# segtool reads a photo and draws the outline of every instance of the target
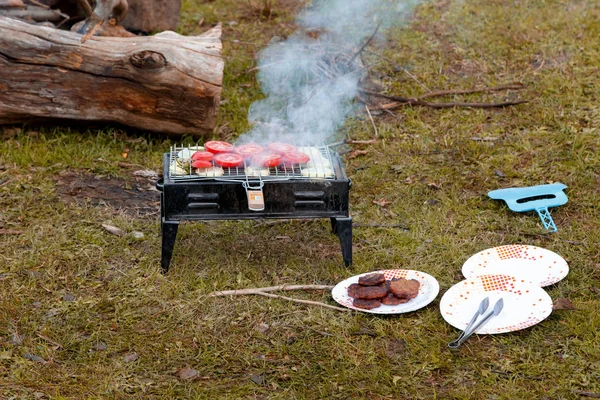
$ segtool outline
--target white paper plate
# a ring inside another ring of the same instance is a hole
[[[503,274],[515,276],[528,281],[537,282],[542,287],[550,285],[560,281],[569,273],[568,263],[559,255],[549,250],[535,246],[523,245],[505,245],[484,250],[472,256],[463,264],[462,272],[465,277],[469,278],[484,274]]]
[[[335,301],[344,306],[359,311],[377,314],[397,314],[411,312],[426,306],[434,300],[439,292],[439,285],[436,279],[430,275],[419,271],[400,269],[395,269],[391,270],[385,270],[370,272],[354,276],[339,283],[332,289],[332,296]],[[349,286],[354,283],[358,283],[359,277],[374,273],[383,273],[387,280],[394,278],[417,279],[420,283],[419,293],[416,298],[412,299],[406,303],[397,305],[382,305],[374,309],[369,310],[357,308],[353,306],[353,298],[349,297],[347,291]]]
[[[489,297],[489,307],[485,314],[492,311],[494,305],[498,299],[504,298],[504,307],[500,314],[494,317],[475,333],[482,334],[495,334],[516,331],[532,326],[540,322],[550,315],[552,311],[552,301],[549,295],[536,283],[512,276],[495,274],[493,275],[482,275],[462,281],[451,287],[442,297],[440,304],[440,310],[443,318],[451,325],[463,331],[477,310],[481,302],[485,297]]]

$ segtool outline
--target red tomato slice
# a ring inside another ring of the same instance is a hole
[[[304,153],[299,151],[292,151],[284,154],[282,162],[287,165],[296,164],[304,164],[310,161],[310,157]]]
[[[192,160],[197,160],[212,161],[214,154],[210,152],[206,151],[198,151],[194,153],[193,153],[191,157]]]
[[[280,154],[270,153],[263,153],[265,154],[260,154],[253,157],[251,164],[255,166],[270,167],[276,167],[280,165],[282,161],[282,157]]]
[[[285,143],[275,142],[276,143],[272,143],[268,144],[268,149],[273,152],[275,153],[282,154],[288,153],[293,151],[297,151],[297,147],[290,144]]]
[[[222,153],[214,156],[214,162],[218,165],[222,167],[229,168],[237,167],[243,164],[243,159],[240,155],[232,153]]]
[[[213,166],[212,162],[207,160],[203,160],[199,159],[200,160],[196,160],[192,161],[191,166],[194,168],[209,168]]]
[[[235,147],[234,151],[238,154],[239,154],[245,158],[251,157],[257,154],[264,152],[265,148],[261,146],[256,144],[251,143],[249,144],[242,145]]]
[[[204,144],[207,151],[216,154],[231,152],[233,151],[234,147],[232,144],[226,142],[220,141],[209,141]]]

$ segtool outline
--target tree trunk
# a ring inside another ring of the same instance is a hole
[[[120,123],[136,128],[178,135],[188,134],[202,135],[213,131],[220,99],[224,64],[221,54],[220,25],[201,35],[185,37],[169,31],[148,37],[114,38],[110,37],[92,37],[82,45],[80,35],[72,32],[31,25],[14,19],[0,17],[0,124],[31,122],[53,119]]]

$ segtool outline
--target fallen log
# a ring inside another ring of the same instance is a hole
[[[7,124],[59,120],[119,123],[130,127],[176,135],[202,135],[213,131],[221,93],[224,62],[221,56],[221,29],[220,25],[199,36],[182,36],[168,30],[153,36],[124,38],[94,37],[82,44],[81,35],[77,33],[27,24],[15,19],[0,17],[0,124]]]

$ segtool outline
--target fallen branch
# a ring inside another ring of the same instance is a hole
[[[586,391],[576,390],[572,390],[573,393],[578,394],[581,396],[595,398],[600,398],[600,393],[595,393]]]
[[[394,3],[395,2],[390,2],[390,3],[385,11],[384,16],[381,17],[373,33],[372,34],[365,42],[361,47],[350,59],[346,65],[349,66],[362,52],[374,38],[379,30],[384,19],[388,14],[389,16],[389,12]]]
[[[523,84],[519,82],[515,82],[510,84],[495,86],[496,87],[477,88],[460,90],[448,90],[432,91],[418,97],[421,100],[427,98],[434,97],[438,97],[450,95],[463,94],[486,93],[499,91],[510,90],[520,90],[526,88]]]
[[[27,0],[28,2],[40,7],[47,9],[51,9],[51,7],[36,0]]]
[[[305,290],[330,290],[334,287],[330,285],[281,285],[279,286],[275,286],[259,288],[253,288],[234,290],[220,291],[216,291],[209,294],[208,297],[215,297],[235,295],[242,295],[255,294],[258,292],[264,293],[265,292],[282,291]]]
[[[353,223],[353,227],[360,227],[358,228],[364,227],[385,228],[397,228],[402,229],[407,231],[410,229],[409,228],[403,225],[399,224],[386,224],[366,223]]]
[[[330,285],[280,285],[282,286],[277,286],[258,288],[253,288],[236,290],[220,291],[216,291],[209,294],[208,297],[213,297],[241,295],[258,295],[271,298],[276,298],[298,303],[323,307],[339,311],[348,312],[352,310],[335,306],[315,301],[304,300],[273,294],[267,292],[280,291],[305,290],[330,290],[334,287]]]
[[[0,235],[20,235],[25,233],[25,232],[20,230],[8,229],[0,228]]]
[[[412,103],[408,105],[414,105],[425,106],[433,108],[452,108],[456,107],[467,108],[499,108],[516,105],[527,103],[530,101],[526,100],[519,100],[517,101],[511,101],[496,103],[465,103],[461,102],[441,103],[420,102]]]
[[[375,141],[378,137],[378,130],[372,116],[368,106],[366,105],[365,104],[365,108],[372,124],[372,126],[374,130],[374,137],[373,141]]]
[[[433,108],[451,108],[455,107],[472,108],[496,108],[516,105],[529,102],[527,100],[521,100],[496,103],[475,103],[461,102],[435,103],[424,101],[421,99],[437,96],[442,96],[452,94],[453,91],[439,91],[426,94],[420,97],[410,98],[399,96],[389,95],[369,90],[362,89],[361,92],[371,96],[379,97],[394,101],[394,102],[371,108],[374,109],[384,109],[388,110],[402,106],[409,105],[425,106]],[[469,93],[475,93],[485,91],[507,90],[508,84],[503,88],[472,89],[462,92]]]
[[[298,303],[318,306],[338,311],[347,312],[351,312],[351,310],[347,308],[343,308],[329,305],[324,303],[313,301],[297,299],[265,292],[259,292],[251,293],[253,294],[260,295],[266,297],[282,299]]]
[[[26,6],[26,9],[17,8],[4,10],[0,11],[0,15],[13,18],[22,19],[27,19],[32,20],[38,22],[48,21],[49,22],[57,22],[70,17],[59,10],[54,10],[37,6]]]

